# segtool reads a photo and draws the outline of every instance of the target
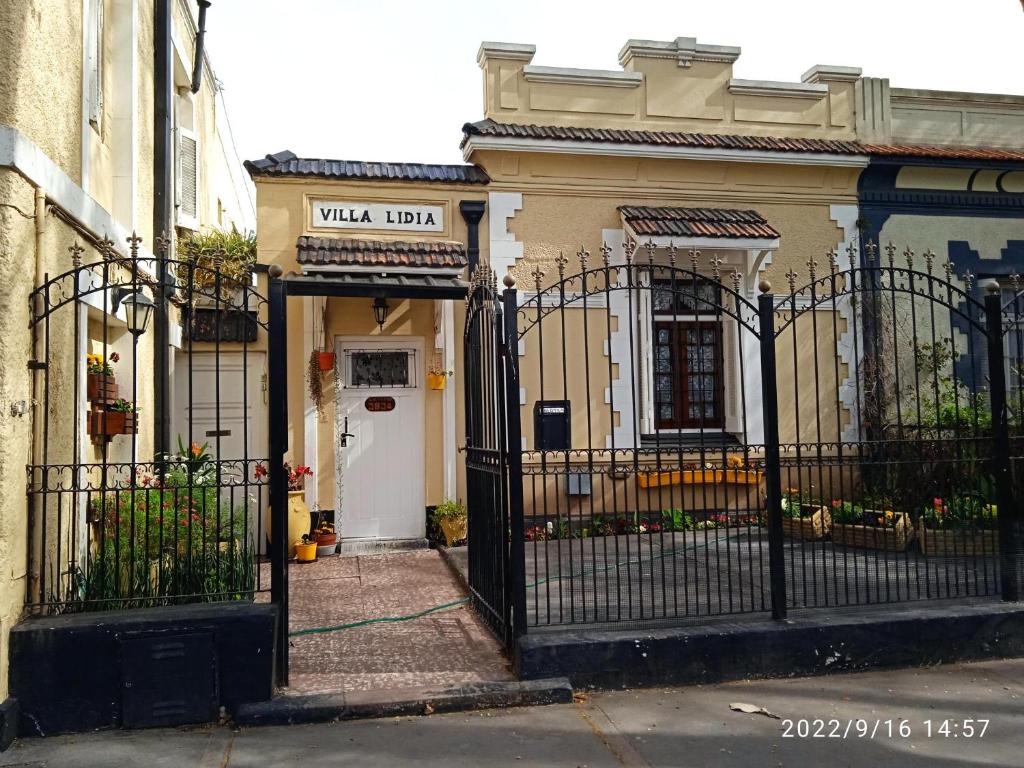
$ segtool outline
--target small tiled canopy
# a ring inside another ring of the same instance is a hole
[[[777,239],[781,235],[755,210],[743,210],[708,208],[621,206],[619,210],[623,219],[637,236],[667,237],[736,238],[748,239],[755,238]]]
[[[388,241],[331,237],[299,236],[297,243],[297,262],[306,266],[357,266],[417,268],[454,270],[466,267],[468,260],[462,243],[450,241]]]

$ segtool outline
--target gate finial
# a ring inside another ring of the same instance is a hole
[[[814,283],[816,279],[816,267],[818,263],[812,256],[806,263],[809,269],[809,277],[811,282]]]
[[[905,257],[909,271],[913,269],[913,264],[914,252],[908,245],[903,252],[903,256]]]
[[[675,267],[677,260],[677,249],[673,242],[670,241],[667,249],[670,266]]]
[[[865,247],[865,251],[868,257],[868,261],[873,263],[876,256],[878,248],[876,244],[873,240],[869,240]],[[851,266],[854,264],[851,258]],[[852,249],[852,242],[851,247]]]
[[[827,257],[831,274],[834,276],[837,270],[838,253],[835,247],[831,247],[827,253]]]
[[[896,250],[896,246],[890,240],[885,247],[886,252],[889,265],[891,269],[894,265],[894,258]]]
[[[535,284],[537,292],[540,292],[543,279],[545,275],[544,271],[538,266],[531,273],[534,279]]]
[[[643,245],[647,252],[648,262],[651,265],[653,265],[655,252],[657,247],[653,240],[650,239]]]
[[[604,242],[600,249],[602,255],[602,259],[604,267],[608,267],[610,262],[610,256],[613,249]]]
[[[581,271],[586,271],[590,255],[589,251],[582,245],[580,249],[577,253],[577,256],[581,267]]]
[[[514,277],[509,271],[503,278],[502,282],[506,289],[511,289],[515,288],[516,282]]]
[[[738,269],[734,269],[734,270],[731,274],[734,292],[739,292],[742,279],[742,273]]]
[[[786,276],[790,291],[791,294],[795,293],[796,281],[798,274],[792,268],[786,273],[785,277]]]
[[[116,254],[113,241],[105,234],[99,243],[99,248],[101,255],[104,260],[112,260]]]
[[[559,274],[560,279],[564,278],[565,272],[565,267],[568,260],[564,253],[560,250],[556,260],[557,269]]]
[[[944,270],[947,283],[951,281],[952,275],[954,271],[955,265],[951,260],[947,260],[944,266]]]
[[[698,269],[698,265],[701,254],[700,250],[691,247],[688,253],[693,273],[697,273]]]
[[[721,265],[725,261],[717,255],[710,259],[710,263],[712,268],[712,273],[714,280],[720,282],[721,278]]]
[[[975,275],[968,269],[964,274],[963,278],[965,285],[965,292],[970,293],[972,289],[974,283]]]
[[[928,274],[932,273],[933,264],[935,256],[934,252],[929,248],[922,254],[925,261],[926,267]]]
[[[76,241],[67,249],[71,254],[72,264],[75,268],[82,266],[82,254],[85,249]]]
[[[136,231],[133,230],[132,235],[125,239],[130,248],[130,255],[133,261],[138,258],[138,248],[142,241],[142,238],[138,236]]]
[[[637,246],[635,241],[631,238],[626,241],[624,245],[625,260],[627,265],[632,264],[632,258]]]

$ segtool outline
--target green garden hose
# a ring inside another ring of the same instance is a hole
[[[409,615],[369,618],[350,623],[325,627],[318,627],[295,630],[288,633],[289,637],[335,632],[380,623],[398,623],[418,619],[433,613],[453,608],[468,603],[468,597],[431,607]],[[551,581],[586,577],[591,574],[640,563],[643,561],[628,560],[592,570],[585,570],[576,576],[557,576],[540,579],[527,585],[527,589],[535,588]],[[707,543],[698,545],[676,548],[666,551],[643,562],[652,562],[680,552],[706,547]]]

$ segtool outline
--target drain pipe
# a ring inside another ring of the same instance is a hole
[[[170,449],[170,399],[168,382],[170,377],[170,323],[168,301],[173,292],[172,278],[169,272],[167,260],[173,257],[174,226],[173,217],[173,100],[172,37],[171,0],[157,0],[154,4],[154,178],[153,236],[166,239],[165,252],[154,247],[157,257],[157,285],[154,295],[155,302],[153,343],[154,347],[154,455],[166,455]]]
[[[201,86],[202,67],[204,55],[204,42],[206,31],[206,18],[207,10],[211,4],[211,0],[198,0],[199,11],[196,35],[194,49],[194,62],[191,83],[191,93],[196,95],[199,91]]]

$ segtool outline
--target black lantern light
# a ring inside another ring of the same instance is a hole
[[[374,299],[373,308],[373,312],[375,320],[382,331],[390,310],[389,305],[384,297],[378,297]]]
[[[133,335],[138,336],[144,333],[147,329],[155,308],[155,303],[140,290],[135,292],[130,292],[119,300],[124,309],[126,326]]]

